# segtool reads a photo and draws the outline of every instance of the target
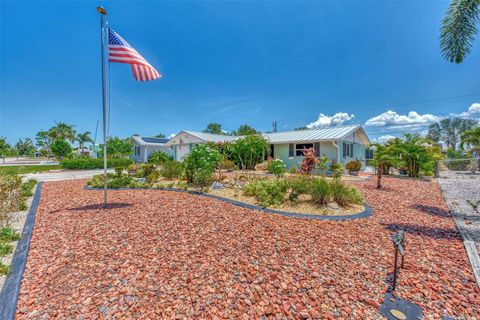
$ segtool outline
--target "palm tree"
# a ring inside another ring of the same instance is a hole
[[[32,140],[29,138],[24,139],[26,140],[18,139],[20,140],[16,143],[15,147],[18,151],[19,155],[24,156],[30,157],[34,155],[36,150]]]
[[[445,118],[439,122],[429,126],[427,138],[435,142],[444,141],[448,148],[455,150],[457,146],[459,141],[459,137],[463,132],[472,128],[478,123],[475,119],[457,118]]]
[[[74,125],[70,125],[64,122],[57,122],[55,126],[50,129],[52,132],[55,138],[55,140],[63,140],[67,141],[67,140],[73,143],[76,139],[76,132],[74,129]]]
[[[92,138],[90,136],[91,132],[89,131],[87,131],[83,133],[78,133],[76,138],[79,143],[80,152],[81,151],[83,151],[85,143],[89,142],[92,143],[94,142]]]
[[[473,166],[472,170],[474,170],[478,168],[480,163],[480,159],[478,159],[480,155],[480,127],[478,127],[464,132],[461,136],[461,147],[467,146],[470,147],[472,152],[473,158],[477,158],[477,160],[473,160],[473,162],[474,166]]]
[[[394,166],[398,162],[398,158],[393,155],[392,152],[391,147],[388,145],[375,144],[369,148],[374,151],[374,157],[371,163],[376,167],[377,175],[377,179],[376,188],[379,189],[382,187],[381,182],[382,176],[384,173],[387,174],[390,167]]]
[[[446,15],[442,22],[440,42],[443,57],[451,62],[460,63],[464,60],[465,56],[470,53],[476,33],[478,32],[477,25],[480,19],[480,0],[453,0],[450,5]]]

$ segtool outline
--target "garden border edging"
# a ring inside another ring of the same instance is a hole
[[[38,182],[33,199],[26,218],[21,237],[18,243],[11,262],[10,271],[6,278],[0,294],[0,319],[5,320],[11,320],[15,318],[17,304],[22,282],[23,276],[25,269],[33,230],[41,193],[43,182]]]
[[[365,210],[359,213],[348,215],[332,215],[330,216],[314,214],[308,214],[276,210],[250,204],[219,196],[205,193],[197,191],[174,188],[116,188],[118,189],[111,188],[107,188],[107,190],[148,190],[171,191],[187,193],[215,199],[229,203],[243,208],[261,211],[270,214],[275,214],[293,218],[301,218],[315,220],[325,220],[342,221],[360,219],[369,217],[373,215],[373,209],[366,203],[364,202]],[[101,191],[103,189],[86,186],[82,189],[94,191]]]

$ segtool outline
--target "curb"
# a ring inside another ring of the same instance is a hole
[[[11,268],[9,273],[6,278],[0,294],[0,319],[5,320],[12,320],[15,318],[16,308],[21,286],[23,275],[25,270],[30,243],[41,192],[43,182],[39,182],[36,189],[29,211],[27,215],[23,229],[21,238],[18,243],[11,263]]]
[[[218,200],[232,204],[243,208],[261,211],[265,213],[281,215],[286,217],[307,219],[314,220],[321,220],[344,221],[365,218],[373,215],[373,209],[366,203],[364,202],[365,210],[359,213],[350,215],[335,215],[329,216],[314,214],[308,214],[276,210],[250,204],[215,195],[203,193],[198,191],[188,190],[173,188],[121,188],[115,189],[111,188],[107,188],[107,190],[155,190],[166,191],[181,192],[201,196]],[[104,189],[102,189],[85,186],[83,190],[99,191]]]

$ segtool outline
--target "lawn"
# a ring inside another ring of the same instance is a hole
[[[59,170],[63,168],[59,165],[31,165],[27,166],[0,166],[0,174],[4,173],[7,174],[26,174],[31,173],[42,172],[52,170]]]
[[[422,306],[425,314],[437,319],[445,315],[473,320],[480,307],[480,294],[474,280],[461,239],[445,204],[437,184],[421,181],[385,177],[383,190],[375,189],[373,180],[354,182],[375,212],[371,218],[338,222],[289,218],[238,207],[221,201],[179,192],[155,190],[118,190],[109,192],[111,208],[102,209],[103,191],[84,190],[85,181],[48,182],[44,185],[17,308],[17,317],[27,319],[33,314],[38,318],[140,318],[234,318],[257,319],[263,317],[333,319],[382,319],[378,312],[379,306],[388,287],[388,277],[392,270],[393,248],[389,237],[398,229],[406,230],[406,265],[399,277],[398,295]]]

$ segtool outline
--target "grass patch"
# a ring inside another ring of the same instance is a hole
[[[0,257],[5,256],[13,252],[13,245],[9,243],[1,243],[0,241]]]
[[[7,275],[9,272],[10,268],[11,267],[0,262],[0,275]]]
[[[42,172],[52,170],[58,170],[63,168],[59,165],[31,165],[29,166],[0,166],[0,173],[9,174],[26,174],[31,173]]]
[[[19,233],[15,232],[10,226],[2,226],[0,230],[0,242],[15,241],[21,240],[20,239],[21,237]]]

